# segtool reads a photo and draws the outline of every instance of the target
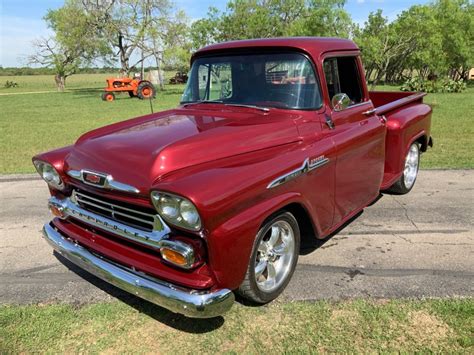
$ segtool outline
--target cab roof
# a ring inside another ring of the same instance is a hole
[[[315,58],[326,52],[333,51],[359,51],[359,49],[353,41],[346,39],[326,37],[291,37],[287,38],[280,38],[258,39],[232,41],[215,44],[204,47],[193,54],[193,59],[198,56],[207,54],[211,54],[214,52],[224,52],[229,51],[236,52],[248,48],[265,48],[274,47],[287,48],[306,52]]]

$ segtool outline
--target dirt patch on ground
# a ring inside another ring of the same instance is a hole
[[[403,328],[403,335],[396,340],[402,343],[408,340],[417,344],[424,345],[434,345],[439,344],[448,338],[451,332],[451,330],[448,325],[441,320],[426,311],[421,310],[417,311],[408,312],[408,323]]]

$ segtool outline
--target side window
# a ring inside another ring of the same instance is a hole
[[[344,93],[348,95],[351,101],[351,105],[352,105],[362,102],[363,98],[361,86],[361,80],[360,75],[355,57],[339,57],[335,58],[331,58],[324,60],[323,67],[327,84],[328,91],[330,98],[339,93]]]
[[[199,95],[199,99],[202,100],[206,98],[208,89],[209,69],[210,65],[200,65],[198,69],[198,83]]]
[[[211,74],[210,93],[209,100],[222,100],[230,98],[232,95],[232,74],[231,67],[230,63],[217,63],[212,65],[211,70]]]
[[[231,67],[230,63],[216,63],[212,64],[200,65],[198,69],[198,78],[199,100],[221,100],[229,98],[232,96],[232,80]]]

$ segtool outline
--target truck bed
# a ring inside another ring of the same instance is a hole
[[[376,114],[380,115],[385,114],[396,109],[406,105],[410,103],[416,102],[423,103],[423,97],[427,94],[420,92],[409,92],[387,91],[369,91],[369,96],[374,105],[376,109]]]

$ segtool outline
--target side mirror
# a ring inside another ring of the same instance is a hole
[[[343,93],[338,93],[332,97],[331,102],[334,111],[341,111],[349,107],[351,101],[347,94]]]

